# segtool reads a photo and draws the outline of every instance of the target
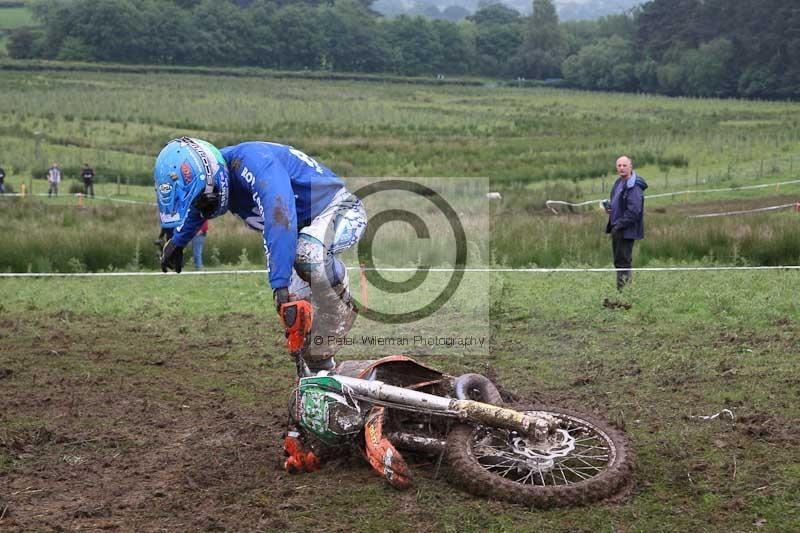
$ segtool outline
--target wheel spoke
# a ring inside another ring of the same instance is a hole
[[[507,460],[500,463],[485,465],[483,465],[487,468],[495,468],[512,467],[516,466],[516,461],[509,459],[507,459]],[[510,463],[512,464],[507,464]]]
[[[480,454],[476,453],[476,458],[480,459],[483,458],[494,458],[501,459],[505,461],[518,461],[519,459],[518,455],[511,453],[506,452],[502,453],[494,453]]]
[[[582,462],[588,466],[588,467],[597,471],[602,471],[602,468],[596,466],[589,463],[581,458],[576,456],[575,459],[576,459]]]
[[[530,470],[524,475],[519,479],[515,481],[518,483],[525,484],[526,480],[531,479],[531,484],[533,484],[533,477],[534,471]]]
[[[593,456],[578,454],[574,454],[570,456],[572,457],[584,459],[592,459],[597,460],[608,461],[609,457],[609,455],[603,455]]]
[[[591,477],[592,476],[587,476],[562,463],[557,464],[562,470],[562,476],[563,474],[563,470],[565,469],[581,479],[581,480],[590,479]],[[566,483],[570,484],[569,482]],[[566,476],[565,479],[566,481]]]
[[[594,446],[576,445],[576,448],[580,447],[581,448],[585,449],[586,451],[594,449],[601,450],[608,450],[608,447],[604,446]]]
[[[510,466],[500,473],[500,475],[504,477],[510,473],[508,472],[510,472],[516,468],[516,467],[517,466],[513,465],[511,466]]]

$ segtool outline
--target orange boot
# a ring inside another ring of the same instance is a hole
[[[393,445],[382,433],[385,411],[384,407],[373,407],[368,416],[364,431],[365,443],[364,453],[372,468],[382,476],[394,487],[398,489],[408,489],[411,484],[411,476],[407,465],[403,458]]]
[[[288,473],[293,474],[317,471],[320,466],[320,461],[313,451],[307,450],[300,439],[300,435],[298,431],[290,430],[284,440],[284,452],[288,456],[284,464],[284,468]]]

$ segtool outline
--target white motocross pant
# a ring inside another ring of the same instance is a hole
[[[289,288],[292,299],[308,299],[314,307],[314,321],[308,340],[321,337],[323,342],[307,342],[303,355],[311,370],[330,369],[334,367],[333,356],[341,344],[334,339],[344,337],[352,326],[357,312],[349,293],[349,279],[345,265],[336,255],[355,245],[361,237],[367,225],[366,213],[362,202],[343,187],[336,194],[328,206],[307,226],[300,228],[294,267]]]

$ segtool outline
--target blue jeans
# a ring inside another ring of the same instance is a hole
[[[195,269],[202,269],[203,267],[202,255],[206,234],[199,233],[192,239],[192,250],[194,261]]]

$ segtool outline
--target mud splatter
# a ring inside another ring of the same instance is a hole
[[[273,209],[272,218],[275,224],[284,228],[288,229],[290,224],[290,219],[288,215],[288,209],[286,205],[282,199],[278,198]]]

